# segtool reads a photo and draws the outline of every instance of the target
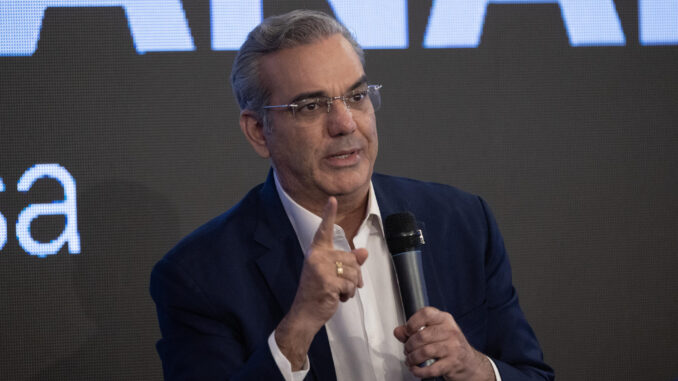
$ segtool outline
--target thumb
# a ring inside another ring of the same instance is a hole
[[[406,331],[406,327],[403,325],[396,327],[393,332],[395,337],[400,341],[400,342],[405,343],[409,337]]]
[[[364,248],[358,248],[360,249],[355,249],[351,251],[354,254],[359,265],[362,266],[365,261],[366,261],[368,254],[367,250]],[[359,275],[358,288],[362,288],[364,284],[362,276],[362,270],[361,272],[360,270]]]
[[[322,220],[314,236],[312,243],[312,247],[318,247],[333,248],[334,225],[335,223],[337,208],[337,201],[335,197],[330,196],[323,210]]]
[[[358,248],[360,249],[356,249],[352,250],[352,251],[356,257],[357,260],[359,265],[363,265],[366,260],[368,256],[368,251],[364,248]]]

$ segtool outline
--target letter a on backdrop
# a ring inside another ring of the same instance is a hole
[[[125,11],[136,50],[140,54],[155,51],[191,51],[195,48],[180,0],[16,0],[0,0],[0,55],[8,55],[21,56],[32,55],[36,50],[43,18],[46,9],[50,7],[122,7]]]
[[[21,192],[27,192],[33,185],[36,180],[45,177],[57,180],[64,189],[64,200],[41,204],[32,204],[25,208],[19,215],[16,228],[16,235],[20,245],[28,254],[40,257],[56,254],[64,244],[68,244],[69,254],[80,254],[80,239],[77,227],[76,182],[66,169],[57,164],[38,164],[24,172],[17,185],[17,190]],[[42,215],[57,215],[62,213],[66,218],[65,227],[60,236],[48,243],[42,243],[33,239],[30,230],[31,222]]]

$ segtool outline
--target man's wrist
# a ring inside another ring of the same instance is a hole
[[[494,373],[494,377],[495,381],[502,381],[502,378],[499,372],[499,370],[494,360],[488,356],[487,357],[491,365],[492,369]]]
[[[308,356],[306,356],[302,369],[293,372],[292,367],[290,362],[280,350],[275,340],[275,330],[269,336],[268,341],[268,345],[275,362],[285,381],[302,381],[308,373],[310,366]]]
[[[498,372],[496,371],[496,367],[492,360],[487,356],[479,352],[478,352],[482,357],[481,376],[478,380],[489,381],[501,381],[501,379],[497,378]]]
[[[473,370],[469,379],[477,381],[497,381],[492,361],[489,357],[482,353],[474,350],[477,360],[476,365]]]
[[[283,354],[289,361],[292,367],[292,371],[299,371],[303,366],[307,357],[307,353],[309,349],[315,333],[308,330],[308,325],[301,324],[297,324],[293,318],[288,315],[278,325],[274,332],[274,338],[278,347]]]

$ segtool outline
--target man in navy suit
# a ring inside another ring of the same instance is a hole
[[[405,380],[434,377],[450,380],[492,380],[553,379],[553,371],[544,363],[539,345],[519,306],[501,236],[485,201],[448,186],[373,174],[378,148],[375,112],[380,103],[379,86],[367,82],[362,50],[344,27],[324,13],[297,11],[267,19],[251,32],[235,59],[231,79],[241,109],[240,127],[257,154],[271,161],[272,169],[265,183],[253,189],[235,206],[185,238],[158,263],[152,272],[151,293],[156,303],[162,335],[158,345],[166,379],[329,380]],[[424,272],[431,306],[421,309],[408,320],[404,318],[395,275],[385,243],[381,217],[410,209],[422,224],[427,241],[423,251]],[[427,359],[436,359],[432,365],[420,367]]]

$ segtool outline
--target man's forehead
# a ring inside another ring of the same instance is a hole
[[[329,37],[316,40],[310,43],[280,50],[262,57],[260,64],[260,72],[262,81],[269,90],[273,98],[295,96],[301,92],[329,92],[346,91],[365,76],[362,63],[352,46],[341,34],[336,34]]]

